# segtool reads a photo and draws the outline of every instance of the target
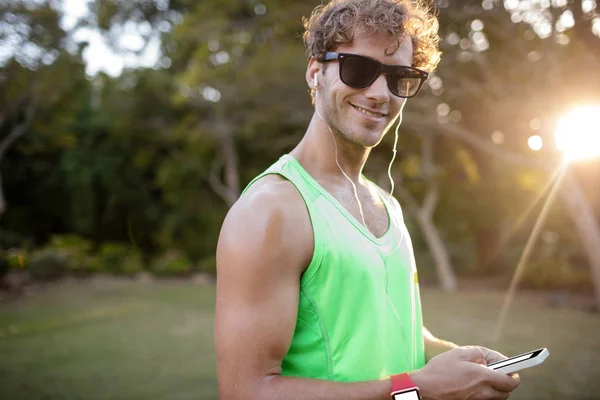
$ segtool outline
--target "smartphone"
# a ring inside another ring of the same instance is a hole
[[[549,356],[549,352],[547,348],[542,348],[500,361],[493,363],[487,365],[487,368],[507,374],[513,373],[523,369],[535,366],[540,364]]]

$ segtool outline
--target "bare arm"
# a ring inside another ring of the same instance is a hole
[[[423,334],[424,338],[425,350],[426,361],[429,362],[432,358],[449,350],[460,347],[454,343],[436,338],[427,328],[423,327]]]
[[[392,384],[389,380],[355,383],[342,383],[286,377],[281,375],[281,363],[290,346],[296,322],[301,273],[310,262],[313,250],[313,236],[308,214],[300,196],[290,183],[271,180],[256,191],[250,192],[233,207],[225,220],[219,240],[217,255],[217,296],[215,332],[220,399],[225,400],[259,399],[264,400],[287,399],[294,400],[367,400],[388,399]]]
[[[313,251],[312,227],[303,201],[290,183],[272,178],[243,197],[230,211],[223,225],[217,249],[217,296],[215,322],[215,339],[220,399],[225,400],[288,400],[388,400],[392,385],[389,379],[356,383],[345,383],[282,376],[281,363],[289,348],[295,327],[298,309],[300,276],[310,261]],[[420,389],[423,400],[494,399],[505,399],[519,383],[513,379],[482,367],[484,356],[479,348],[458,348],[436,357],[422,369],[409,373]]]

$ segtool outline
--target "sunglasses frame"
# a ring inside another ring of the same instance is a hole
[[[356,89],[366,88],[372,85],[379,76],[383,73],[386,75],[386,80],[389,91],[397,97],[406,98],[411,98],[416,96],[420,91],[425,81],[428,79],[429,73],[427,72],[413,67],[396,65],[390,65],[384,64],[372,58],[357,54],[331,52],[326,52],[321,62],[325,62],[338,60],[339,64],[339,70],[340,80],[349,87],[358,88]],[[375,63],[377,66],[377,72],[369,83],[365,85],[355,86],[357,85],[351,85],[344,81],[342,71],[344,61],[350,57],[356,57],[368,60]],[[402,96],[394,93],[390,80],[390,73],[399,68],[405,70],[417,71],[420,75],[420,82],[418,87],[414,94],[410,96]]]

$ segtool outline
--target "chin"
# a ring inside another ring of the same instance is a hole
[[[365,123],[365,121],[349,118],[345,121],[334,125],[337,131],[341,133],[343,138],[348,142],[360,147],[368,148],[372,148],[378,145],[381,141],[389,128],[389,121],[374,123]]]
[[[371,125],[356,124],[354,128],[348,131],[352,133],[351,141],[358,145],[365,147],[370,148],[377,146],[382,140],[385,135],[389,129],[389,123],[379,123]]]
[[[367,130],[360,133],[356,134],[351,137],[346,138],[351,142],[359,146],[367,148],[371,148],[375,147],[380,143],[384,136],[385,133]]]

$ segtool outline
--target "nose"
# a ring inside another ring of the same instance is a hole
[[[378,77],[371,85],[367,88],[365,93],[367,97],[379,103],[386,103],[390,101],[390,92],[387,84],[386,75],[382,73]]]

